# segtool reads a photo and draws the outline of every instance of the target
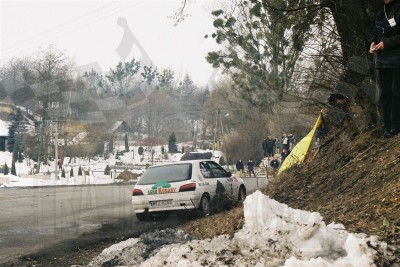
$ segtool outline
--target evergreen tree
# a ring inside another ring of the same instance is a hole
[[[5,163],[4,170],[4,175],[7,175],[9,172],[9,168],[7,164],[8,163]]]
[[[18,160],[19,144],[19,140],[18,136],[16,136],[15,141],[13,146],[12,155],[12,161],[15,162]]]
[[[114,144],[113,137],[111,137],[109,144],[109,152],[112,153],[113,153]]]
[[[13,117],[11,121],[11,123],[8,129],[8,148],[7,148],[10,152],[13,151],[14,147],[14,143],[16,142],[16,136],[21,136],[22,136],[27,133],[27,128],[26,123],[20,109],[17,109],[17,110]],[[22,139],[22,137],[20,137],[19,140],[20,142]]]
[[[15,131],[11,126],[11,124],[8,130],[7,145],[7,150],[10,152],[12,152],[14,148],[15,138]]]
[[[12,175],[16,175],[16,171],[15,162],[13,159],[12,163],[11,172]]]
[[[128,137],[126,133],[125,135],[125,151],[128,152],[129,150]]]
[[[176,141],[176,137],[174,133],[173,133],[169,136],[168,147],[169,153],[176,153],[178,152],[177,147]]]
[[[82,176],[82,168],[83,167],[79,166],[78,171],[78,176]]]

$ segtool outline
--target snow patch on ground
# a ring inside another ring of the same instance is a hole
[[[155,249],[149,258],[136,256],[143,251],[142,241],[135,240],[132,247],[118,250],[120,254],[118,264],[132,266],[257,266],[314,267],[363,267],[374,266],[375,251],[367,246],[367,241],[374,243],[378,242],[375,237],[369,237],[349,233],[345,230],[343,225],[333,223],[326,225],[319,213],[293,209],[270,198],[257,191],[245,199],[244,206],[245,226],[237,232],[232,239],[225,235],[219,236],[212,239],[200,240],[194,240],[181,244],[183,242],[174,242],[161,248]],[[97,260],[93,266],[103,264]],[[155,243],[160,246],[162,242]]]
[[[185,243],[193,239],[193,238],[185,233],[181,230],[165,229],[163,230],[157,230],[151,233],[144,233],[138,238],[131,238],[125,241],[121,242],[103,250],[101,254],[91,261],[88,266],[92,267],[99,266],[121,266],[119,265],[136,266],[158,252],[160,248],[167,244]]]

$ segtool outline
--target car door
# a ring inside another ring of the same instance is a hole
[[[209,193],[213,195],[219,195],[219,194],[227,196],[230,198],[234,195],[233,185],[233,181],[230,174],[221,167],[220,165],[213,161],[205,161],[200,163],[200,169],[202,173],[204,178],[209,182]]]

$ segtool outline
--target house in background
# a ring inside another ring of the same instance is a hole
[[[10,122],[5,121],[1,120],[0,121],[0,151],[6,151],[7,144],[8,130]]]
[[[111,131],[113,135],[121,138],[125,136],[125,134],[129,134],[128,135],[132,133],[132,129],[130,127],[125,121],[121,120],[119,120],[112,126]]]

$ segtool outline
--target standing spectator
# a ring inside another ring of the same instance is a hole
[[[271,157],[273,156],[274,144],[274,139],[270,136],[268,136],[266,142],[267,157]]]
[[[239,159],[236,163],[236,168],[239,173],[243,173],[244,171],[244,165],[241,159]]]
[[[264,137],[263,142],[262,140],[262,144],[263,154],[265,158],[267,155],[267,137]]]
[[[62,170],[62,160],[60,159],[58,159],[57,163],[59,171],[60,170]]]
[[[279,160],[275,157],[271,160],[270,164],[271,168],[272,166],[273,176],[275,176],[277,172],[280,165],[280,164]]]
[[[289,133],[288,136],[289,149],[292,150],[294,146],[295,142],[295,138],[293,134],[294,133]]]
[[[288,150],[289,148],[289,142],[288,138],[286,134],[283,134],[282,141],[282,151],[284,150]]]
[[[274,154],[280,154],[280,141],[278,137],[276,137],[275,140],[275,149]]]
[[[375,54],[375,67],[377,71],[378,80],[381,94],[380,101],[382,107],[384,128],[384,137],[388,138],[398,134],[400,131],[400,7],[400,1],[396,0],[384,0],[384,5],[376,15],[374,33],[370,43],[369,53]]]
[[[253,173],[254,177],[256,177],[254,170],[254,161],[253,163],[252,159],[249,159],[248,163],[247,164],[248,171],[249,173],[249,177],[251,177],[251,173]]]

